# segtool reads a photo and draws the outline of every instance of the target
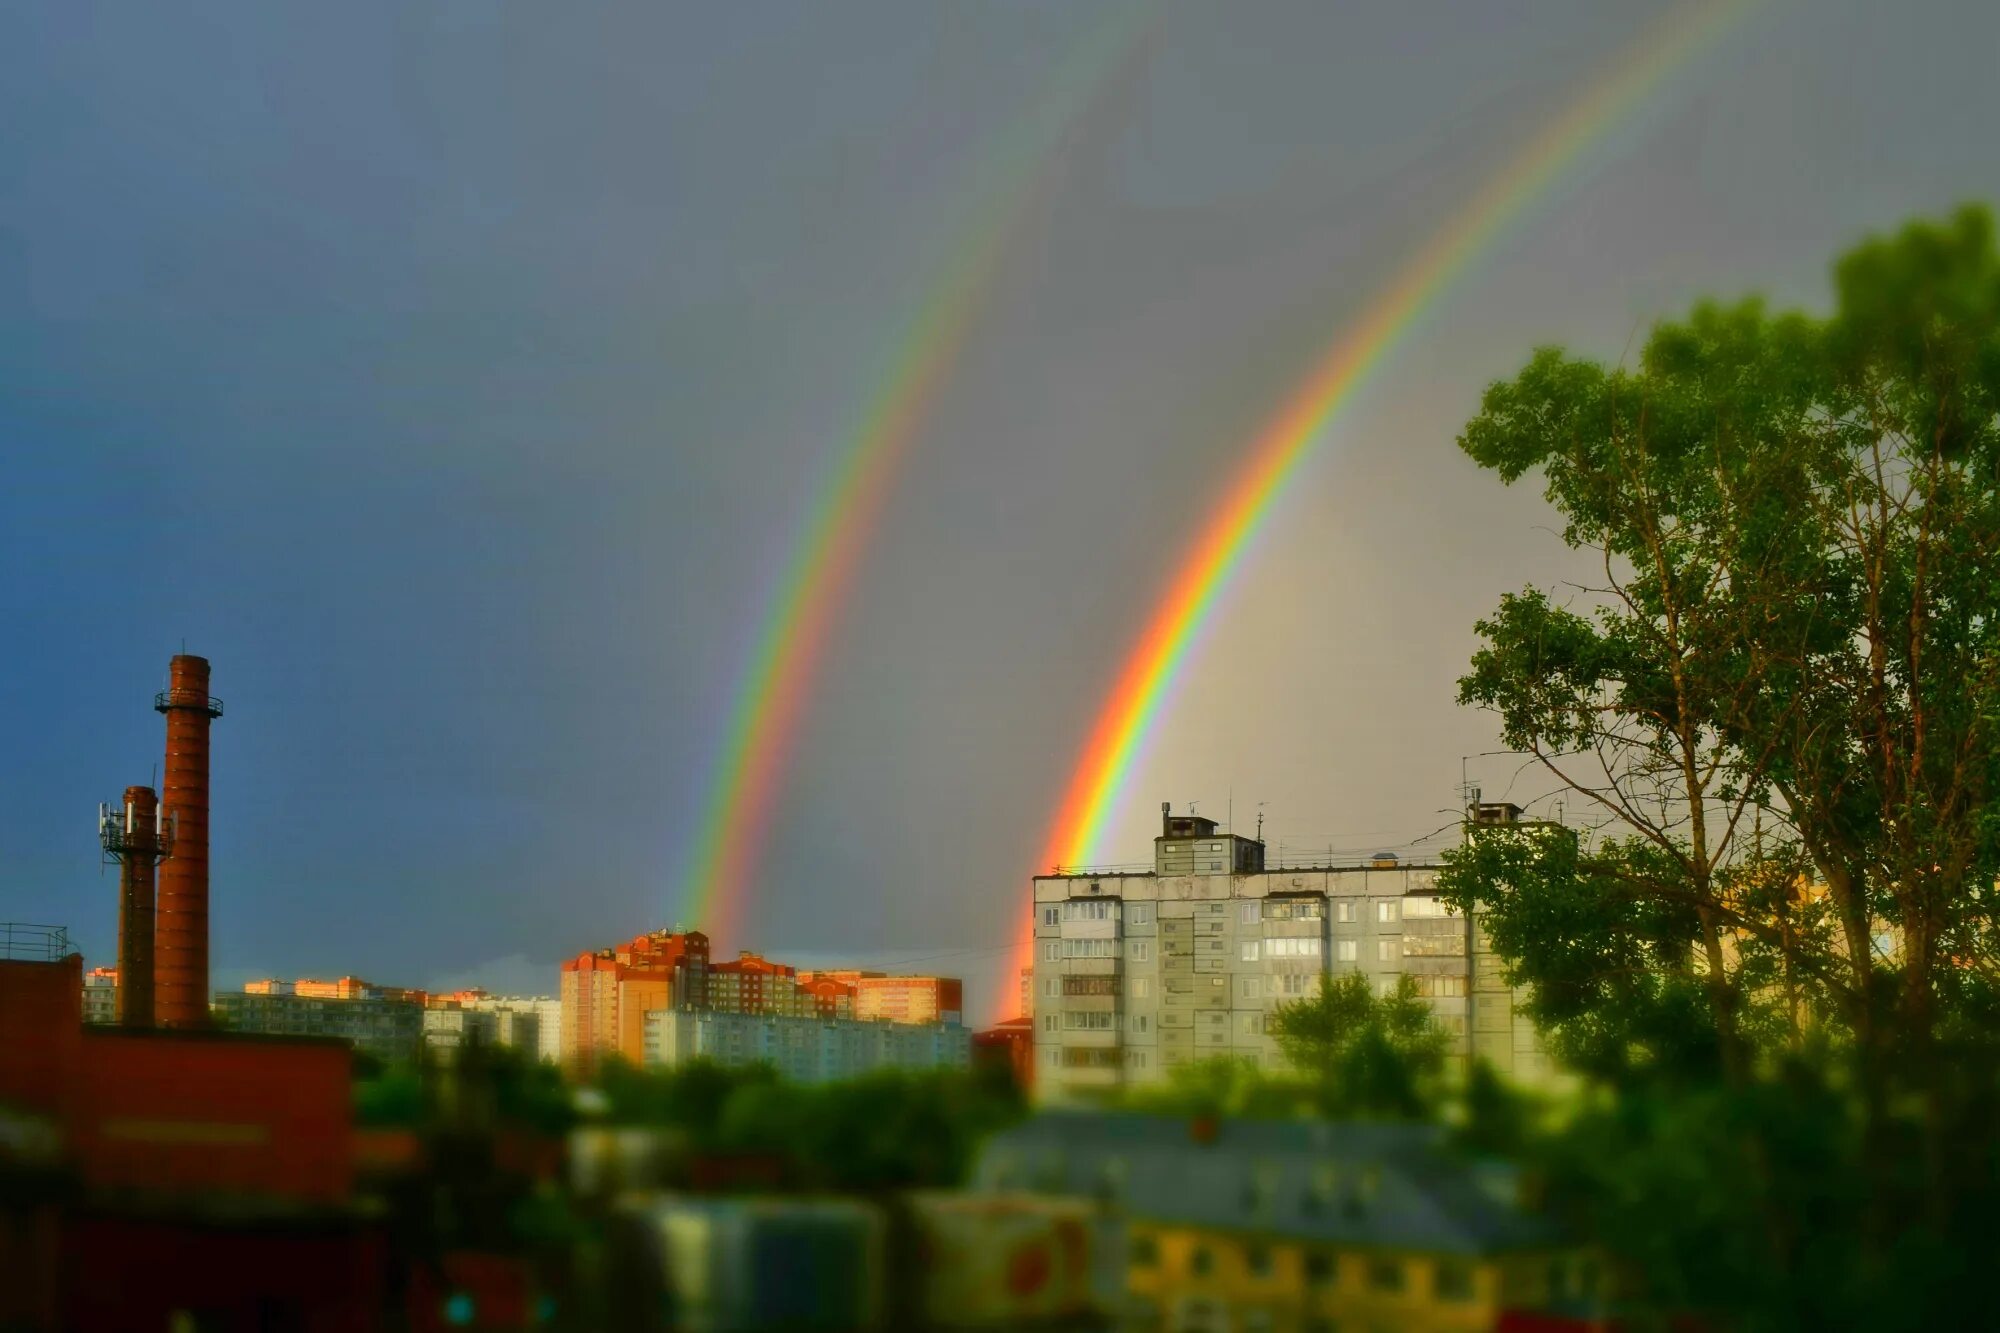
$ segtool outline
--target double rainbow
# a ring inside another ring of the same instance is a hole
[[[677,922],[717,935],[729,932],[743,909],[772,805],[830,635],[898,474],[962,351],[1002,267],[1012,234],[1056,176],[1062,147],[1144,45],[1137,7],[1119,6],[1060,64],[1046,90],[981,158],[984,190],[947,273],[904,329],[888,373],[842,448],[797,537],[735,688],[723,738],[711,769],[699,832],[679,879]]]
[[[1118,675],[1066,789],[1035,873],[1102,860],[1103,837],[1189,656],[1224,591],[1292,479],[1372,370],[1397,349],[1437,300],[1498,235],[1677,69],[1720,37],[1755,0],[1716,0],[1669,13],[1522,148],[1419,253],[1342,335],[1249,446],[1247,461],[1183,559]],[[1032,939],[1022,941],[1008,979],[1031,962]]]

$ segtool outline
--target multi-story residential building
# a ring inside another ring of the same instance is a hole
[[[863,1020],[883,1019],[903,1023],[963,1022],[962,980],[939,976],[897,975],[865,970],[801,970],[797,975],[802,987],[831,981],[846,987],[853,999],[853,1016]]]
[[[1058,1098],[1163,1078],[1172,1068],[1207,1057],[1231,1056],[1277,1067],[1284,1060],[1266,1025],[1273,1009],[1314,995],[1324,977],[1360,971],[1384,994],[1405,974],[1414,978],[1461,1055],[1475,1054],[1518,1079],[1537,1082],[1549,1072],[1532,1025],[1520,1014],[1482,931],[1447,908],[1435,891],[1435,865],[1407,864],[1385,853],[1360,866],[1266,867],[1262,842],[1218,831],[1214,820],[1164,811],[1152,871],[1056,873],[1034,879],[1033,1009],[1037,1093]]]
[[[118,968],[97,967],[83,975],[82,1006],[83,1022],[87,1024],[113,1025],[119,1020],[117,1006],[119,977]]]
[[[853,986],[823,974],[816,975],[801,971],[798,975],[798,987],[809,998],[812,1014],[816,1017],[830,1019],[850,1019],[854,1017],[855,991]]]
[[[475,1044],[519,1049],[535,1060],[559,1060],[559,1046],[552,1052],[550,1038],[559,1042],[559,1002],[545,998],[494,997],[477,990],[432,997],[424,1012],[424,1038],[426,1046],[436,1051],[448,1051]]]
[[[767,959],[754,952],[742,951],[734,962],[712,963],[709,970],[709,1008],[719,1012],[796,1016],[811,1015],[817,1006],[815,997],[801,991],[799,974],[796,968]]]
[[[710,1010],[673,1009],[651,1012],[646,1017],[646,1065],[669,1067],[699,1058],[730,1066],[767,1063],[793,1082],[826,1082],[856,1077],[880,1069],[966,1068],[970,1060],[970,1035],[957,1023],[908,1024]]]
[[[960,979],[934,976],[874,976],[856,980],[855,1017],[865,1020],[880,1019],[901,1023],[961,1022],[963,1013],[962,984]]]
[[[615,948],[585,953],[562,964],[559,1019],[561,1059],[564,1069],[574,1077],[590,1078],[605,1055],[615,1054],[636,1064],[644,1059],[644,1015],[652,1010],[679,1007],[706,1007],[709,1001],[709,940],[700,932],[654,931]]]
[[[359,1050],[386,1062],[399,1063],[416,1058],[423,1039],[425,1007],[413,1001],[374,996],[355,998],[325,998],[296,994],[240,991],[215,993],[211,1006],[221,1025],[232,1030],[269,1035],[329,1036],[344,1039]]]
[[[1597,1259],[1525,1204],[1515,1169],[1448,1150],[1443,1131],[1433,1126],[1299,1121],[1225,1121],[1071,1111],[1045,1113],[993,1135],[982,1150],[972,1177],[976,1191],[1067,1195],[1095,1200],[1105,1252],[1117,1263],[1106,1284],[1122,1327],[1181,1330],[1408,1330],[1412,1333],[1472,1333],[1476,1329],[1605,1327]]]
[[[498,1037],[503,1045],[532,1049],[541,1062],[559,1063],[561,1059],[562,1021],[562,1002],[559,998],[543,996],[496,996],[480,994],[464,1001],[464,1006],[503,1015],[498,1028]]]

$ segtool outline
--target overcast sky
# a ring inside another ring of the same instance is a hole
[[[152,776],[163,732],[149,701],[181,643],[215,662],[214,954],[217,978],[350,972],[391,983],[554,987],[556,959],[664,924],[748,636],[812,491],[994,187],[995,150],[1105,21],[1089,4],[7,5],[0,27],[0,679],[12,715],[0,751],[0,919],[65,922],[95,963],[113,961],[114,877],[97,865],[93,806]],[[1650,0],[1429,3],[1163,5],[1043,179],[892,496],[825,660],[775,813],[740,946],[992,974],[1081,739],[1149,606],[1264,416],[1422,239],[1668,6]],[[1483,387],[1550,341],[1612,357],[1705,293],[1824,305],[1829,258],[1870,231],[2000,193],[2000,6],[1794,2],[1761,7],[1591,148],[1433,309],[1303,470],[1194,660],[1117,824],[1116,860],[1144,859],[1162,799],[1254,821],[1287,852],[1409,847],[1448,819],[1464,755],[1495,748],[1493,725],[1451,702],[1478,616],[1504,592],[1567,570],[1539,497],[1475,472],[1453,446]],[[1471,770],[1494,793],[1513,769],[1486,759]]]

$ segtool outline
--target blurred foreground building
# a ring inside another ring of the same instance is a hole
[[[81,962],[59,929],[14,927],[0,931],[0,1274],[0,1329],[83,1330],[286,1328],[356,1331],[375,1327],[384,1306],[385,1236],[352,1202],[351,1052],[341,1042],[188,1029],[105,1027],[83,1023]]]
[[[1516,1006],[1483,930],[1450,910],[1435,892],[1437,865],[1407,864],[1385,853],[1360,866],[1266,867],[1264,843],[1219,831],[1214,820],[1164,811],[1151,871],[1059,873],[1033,880],[1033,1003],[1036,1087],[1041,1095],[1059,1098],[1163,1079],[1173,1069],[1205,1058],[1233,1057],[1276,1068],[1285,1061],[1266,1024],[1273,1008],[1313,996],[1323,978],[1359,971],[1383,994],[1411,975],[1461,1056],[1476,1055],[1517,1080],[1538,1083],[1551,1073],[1534,1027]],[[1473,822],[1514,822],[1520,811],[1511,805],[1476,806]]]
[[[1597,1259],[1524,1203],[1517,1171],[1503,1163],[1461,1158],[1431,1126],[1305,1121],[1204,1121],[1124,1113],[1048,1112],[993,1136],[976,1163],[974,1188],[1004,1195],[1023,1190],[1095,1201],[1100,1224],[1122,1233],[1116,1282],[1121,1327],[1179,1330],[1267,1330],[1274,1333],[1360,1329],[1450,1333],[1497,1329],[1578,1330],[1603,1328]]]

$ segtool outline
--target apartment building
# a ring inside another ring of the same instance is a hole
[[[646,1015],[645,1064],[669,1068],[698,1058],[733,1067],[768,1064],[787,1080],[810,1083],[845,1080],[883,1069],[965,1068],[970,1063],[971,1035],[958,1023],[907,1024],[757,1013],[679,1009],[657,1011]]]
[[[414,1060],[422,1043],[425,1010],[419,1002],[377,995],[343,998],[248,990],[214,993],[211,1006],[221,1028],[264,1035],[323,1036],[347,1040],[355,1049],[392,1064]]]
[[[703,1006],[708,1002],[709,940],[700,932],[654,931],[613,948],[584,953],[562,963],[559,1011],[561,1061],[566,1072],[575,1077],[591,1077],[605,1055],[618,1055],[636,1064],[643,1059],[645,1013],[678,1006]]]
[[[463,1007],[501,1015],[495,1031],[502,1044],[532,1050],[540,1061],[554,1063],[561,1062],[562,1002],[559,998],[544,996],[499,996],[480,994],[464,1002]]]
[[[97,967],[84,974],[81,994],[83,1023],[98,1025],[112,1025],[118,1022],[117,1006],[119,979],[118,969],[113,967]]]
[[[1216,821],[1164,810],[1151,871],[1053,874],[1034,879],[1032,995],[1037,1095],[1058,1099],[1163,1078],[1175,1067],[1223,1055],[1281,1068],[1284,1059],[1268,1028],[1272,1010],[1315,994],[1322,978],[1360,971],[1383,993],[1411,975],[1462,1056],[1476,1054],[1519,1080],[1540,1081],[1549,1071],[1535,1031],[1516,1006],[1488,944],[1473,923],[1451,912],[1436,893],[1436,865],[1410,864],[1386,853],[1358,866],[1267,867],[1262,842],[1218,831]],[[1518,810],[1479,808],[1491,823],[1518,819]]]

